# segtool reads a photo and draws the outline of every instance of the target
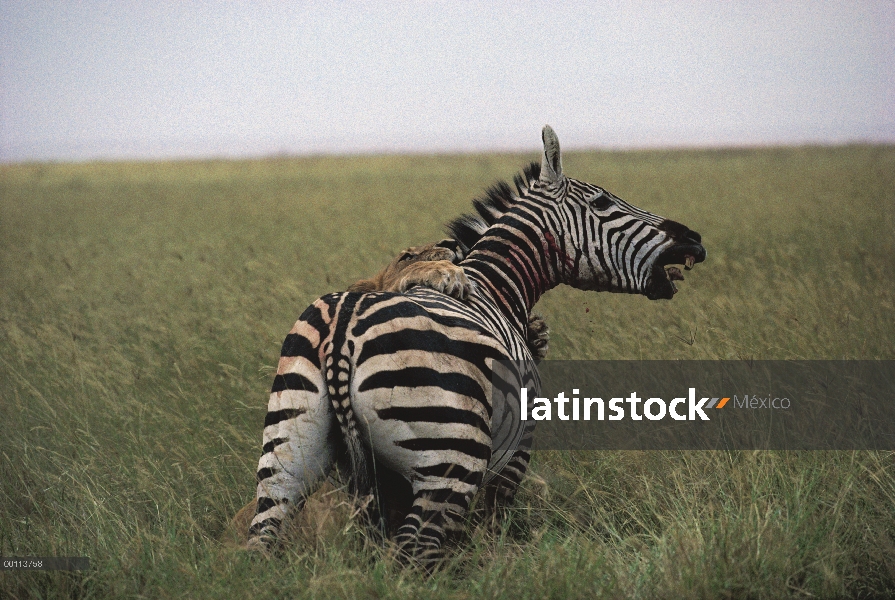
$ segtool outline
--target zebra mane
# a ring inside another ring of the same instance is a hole
[[[540,177],[541,165],[537,162],[532,162],[524,168],[521,174],[514,175],[513,180],[517,191],[516,195],[505,181],[501,181],[489,187],[484,198],[473,199],[473,206],[478,214],[465,214],[450,222],[446,227],[447,233],[463,247],[465,255],[479,241],[488,229],[492,225],[515,204],[519,196],[527,192]]]

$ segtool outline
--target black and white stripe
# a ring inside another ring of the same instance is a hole
[[[384,522],[392,512],[401,514],[390,531],[406,557],[427,566],[440,557],[446,533],[459,528],[472,499],[483,485],[490,485],[492,497],[510,499],[526,470],[532,425],[518,421],[518,387],[538,388],[537,376],[526,340],[526,327],[531,309],[543,293],[562,282],[582,289],[644,294],[651,298],[670,298],[676,289],[663,268],[671,262],[700,262],[706,256],[698,235],[681,225],[635,208],[598,187],[562,175],[558,141],[551,128],[543,128],[544,153],[540,168],[530,166],[516,181],[517,195],[504,184],[493,187],[486,198],[474,203],[479,215],[460,218],[449,227],[458,241],[472,247],[460,264],[476,289],[466,302],[421,287],[405,293],[331,294],[318,299],[301,316],[285,340],[264,427],[264,447],[258,470],[258,508],[250,530],[250,544],[266,546],[276,539],[284,521],[338,464],[349,473],[355,493],[377,493]],[[515,360],[527,367],[497,374],[497,389],[492,391],[492,374],[498,360]]]

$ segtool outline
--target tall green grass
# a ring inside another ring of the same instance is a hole
[[[90,556],[91,570],[83,572],[0,572],[0,597],[436,597],[779,598],[895,595],[895,455],[887,452],[544,452],[537,455],[518,501],[495,528],[475,521],[442,570],[430,577],[397,568],[345,510],[335,525],[299,539],[281,556],[262,560],[227,544],[229,518],[251,497],[267,394],[282,338],[310,300],[375,272],[402,248],[440,238],[443,223],[470,209],[469,201],[494,180],[508,178],[534,156],[356,157],[258,161],[5,166],[0,174],[0,556]],[[604,186],[635,205],[677,220],[702,233],[709,259],[691,271],[672,302],[558,288],[537,306],[552,326],[551,359],[895,358],[895,147],[847,147],[710,151],[566,153],[563,168],[571,176]]]

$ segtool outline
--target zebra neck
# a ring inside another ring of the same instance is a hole
[[[492,227],[487,236],[476,244],[466,259],[461,263],[469,279],[473,281],[481,293],[489,297],[509,321],[524,332],[532,309],[542,295],[557,285],[556,266],[549,258],[551,251],[549,241],[537,238],[533,240],[520,237],[508,228],[498,226]]]

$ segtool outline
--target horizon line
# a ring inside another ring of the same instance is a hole
[[[174,152],[167,154],[163,151],[128,154],[124,152],[117,155],[101,155],[79,158],[21,158],[5,157],[0,152],[0,165],[7,167],[38,165],[76,165],[130,163],[246,162],[276,160],[295,160],[333,158],[400,157],[439,157],[458,156],[538,154],[539,148],[525,148],[507,145],[488,149],[476,148],[434,149],[421,148],[395,149],[386,148],[311,150],[306,151],[285,149],[272,151]],[[564,153],[624,153],[681,151],[679,152],[780,149],[868,147],[876,146],[885,147],[895,146],[895,139],[881,139],[856,138],[849,140],[816,140],[769,142],[729,142],[687,143],[648,143],[616,145],[612,144],[589,146],[570,143],[562,148]]]

